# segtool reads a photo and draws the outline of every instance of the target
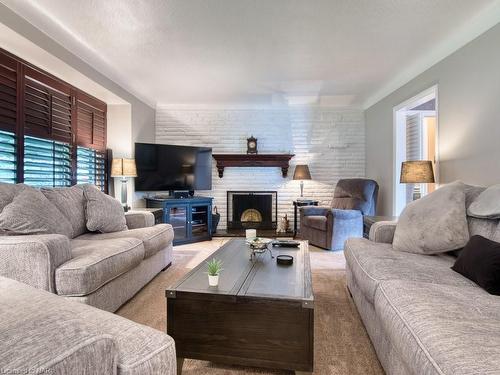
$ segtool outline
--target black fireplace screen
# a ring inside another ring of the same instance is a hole
[[[247,228],[260,229],[276,229],[277,221],[277,191],[227,191],[227,229],[243,229]]]

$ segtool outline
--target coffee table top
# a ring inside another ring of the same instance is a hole
[[[255,297],[302,301],[306,303],[313,303],[312,283],[309,258],[308,243],[302,240],[299,248],[291,248],[271,247],[275,258],[271,259],[269,252],[259,255],[256,260],[250,260],[250,250],[244,239],[232,239],[172,286],[166,290],[166,297],[172,297],[179,293],[198,293],[224,296],[247,297]],[[223,270],[220,276],[218,287],[209,287],[208,282],[206,261],[213,258],[223,261]],[[284,266],[276,264],[276,256],[284,254],[294,256],[294,263],[290,266]]]

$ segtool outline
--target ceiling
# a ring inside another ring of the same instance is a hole
[[[475,16],[485,13],[497,0],[218,0],[0,0],[18,14],[117,83],[151,104],[170,103],[266,103],[319,101],[323,103],[360,106],[367,102],[396,76],[447,41]]]

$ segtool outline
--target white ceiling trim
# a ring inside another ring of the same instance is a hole
[[[442,42],[430,51],[424,54],[420,59],[389,81],[384,85],[364,102],[363,106],[364,110],[369,108],[412,80],[445,58],[458,50],[500,22],[500,1],[486,8],[479,14],[453,33],[448,39]]]

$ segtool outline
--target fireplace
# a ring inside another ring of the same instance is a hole
[[[227,221],[227,229],[276,229],[277,221],[277,191],[227,191],[227,206],[228,210]]]

